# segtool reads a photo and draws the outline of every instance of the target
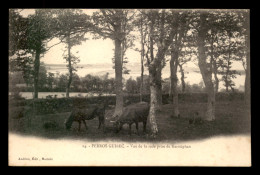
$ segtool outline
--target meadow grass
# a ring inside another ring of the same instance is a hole
[[[216,103],[216,120],[209,122],[205,121],[199,124],[189,124],[189,119],[193,117],[194,112],[198,111],[199,115],[203,116],[206,109],[206,103],[179,103],[180,118],[171,118],[172,108],[171,104],[167,104],[163,105],[161,110],[156,117],[159,131],[158,135],[155,139],[148,136],[147,134],[143,133],[142,123],[139,123],[139,135],[136,134],[135,124],[132,125],[132,135],[128,135],[128,126],[124,125],[122,130],[118,133],[114,133],[115,129],[112,123],[107,120],[105,121],[106,127],[104,132],[98,129],[98,119],[96,118],[92,120],[86,121],[88,127],[88,131],[82,123],[81,127],[81,131],[78,131],[78,123],[74,122],[71,129],[67,131],[64,126],[64,122],[69,116],[71,112],[58,112],[53,114],[39,115],[28,114],[27,116],[19,119],[14,119],[9,116],[9,131],[12,132],[23,135],[30,135],[54,139],[63,139],[67,138],[76,139],[84,139],[94,141],[129,141],[133,142],[138,141],[174,141],[193,140],[204,139],[215,136],[243,134],[250,135],[251,129],[251,121],[250,110],[246,109],[242,100],[238,100],[234,101],[225,101]],[[54,125],[48,125],[50,124],[56,124]],[[149,125],[148,127],[148,133],[149,131]]]

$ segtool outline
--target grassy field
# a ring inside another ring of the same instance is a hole
[[[199,111],[199,115],[203,115],[206,107],[206,103],[180,103],[179,108],[181,116],[180,118],[171,118],[172,110],[171,104],[164,104],[161,111],[157,117],[157,121],[159,132],[158,137],[154,139],[148,137],[142,130],[142,123],[139,124],[139,135],[136,134],[135,125],[132,125],[132,135],[128,135],[128,126],[124,125],[123,129],[118,133],[113,132],[115,129],[112,124],[107,119],[105,132],[98,128],[98,119],[87,121],[88,130],[86,130],[83,124],[82,124],[80,133],[78,130],[78,123],[74,122],[70,131],[65,130],[64,125],[64,121],[70,114],[69,112],[65,112],[45,115],[37,115],[31,118],[29,126],[29,117],[25,117],[18,119],[14,119],[9,116],[9,130],[12,132],[23,135],[31,135],[53,139],[59,139],[68,138],[95,141],[118,141],[116,140],[125,141],[129,141],[133,142],[138,141],[180,141],[204,139],[215,136],[243,134],[251,134],[251,124],[250,111],[245,108],[243,101],[236,100],[234,101],[216,102],[216,120],[211,122],[205,122],[196,125],[192,124],[189,124],[189,120],[195,111]],[[50,128],[46,127],[48,123],[53,123],[58,124],[54,127]]]

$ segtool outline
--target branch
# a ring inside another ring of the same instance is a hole
[[[196,30],[199,31],[199,28],[197,27],[192,23],[189,24]]]
[[[130,21],[135,17],[136,11],[134,11],[133,15],[131,15],[128,19],[128,21]]]
[[[104,10],[101,10],[102,13],[105,18],[105,20],[109,23],[114,27],[115,27],[115,23],[111,20]],[[114,14],[113,13],[113,15],[114,15]]]
[[[108,30],[107,28],[107,30],[111,32],[114,32],[113,28],[112,30],[109,24],[107,23]]]
[[[148,55],[150,51],[150,48],[148,43],[149,43],[149,39],[148,37],[148,41],[147,45],[145,46],[147,46],[147,50],[145,54],[147,61],[148,65],[150,65],[151,61],[149,58],[149,55]]]
[[[57,35],[52,36],[50,39],[49,39],[44,42],[50,42],[53,38],[57,37]]]
[[[53,47],[63,42],[63,40],[59,40],[61,41],[51,46],[46,49],[46,53],[48,51]]]
[[[96,30],[96,34],[97,33],[102,36],[106,38],[109,38],[113,39],[114,35],[113,34],[109,32],[105,32],[103,28],[103,32],[100,28],[99,30]]]
[[[246,64],[244,60],[242,59],[241,58],[242,62],[242,65],[245,71],[248,70],[246,68]]]

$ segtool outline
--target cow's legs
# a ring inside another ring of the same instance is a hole
[[[99,124],[98,129],[100,129],[102,123],[102,129],[104,133],[105,131],[105,126],[104,121],[104,117],[99,117]]]
[[[81,125],[81,121],[80,120],[78,121],[79,123],[78,131],[80,131]]]
[[[123,124],[124,123],[120,123],[119,127],[119,131],[122,130]]]
[[[116,131],[114,132],[118,133],[122,128],[122,123],[118,122],[120,123],[116,123],[115,125],[116,127]]]
[[[139,134],[138,122],[135,122],[137,133],[138,136]]]
[[[83,122],[85,126],[86,130],[88,130],[88,128],[86,124],[86,121],[84,119]]]
[[[146,121],[144,121],[143,124],[143,132],[146,133]]]
[[[98,129],[100,129],[101,125],[102,123],[104,127],[104,119],[101,117],[99,117],[99,124]]]
[[[133,124],[129,124],[129,135],[131,135],[131,125]]]
[[[102,125],[102,129],[104,133],[105,131],[105,125],[104,120],[101,121]]]
[[[98,129],[100,129],[101,125],[101,121],[99,119],[99,124]]]

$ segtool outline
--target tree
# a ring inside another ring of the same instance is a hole
[[[184,25],[186,26],[186,32],[184,32],[183,39],[179,54],[178,55],[178,63],[179,71],[181,74],[181,87],[182,85],[181,91],[184,93],[186,89],[185,76],[185,71],[183,67],[186,63],[192,60],[192,58],[196,57],[196,47],[194,43],[192,38],[192,34],[189,26]],[[187,22],[187,25],[189,24],[188,20]]]
[[[215,91],[217,94],[219,87],[219,79],[217,75],[219,74],[219,67],[221,67],[221,61],[219,59],[220,54],[219,49],[219,44],[218,40],[219,28],[214,28],[210,33],[208,38],[209,42],[209,47],[208,49],[210,53],[209,53],[212,66],[212,68],[211,66],[214,75],[215,85]],[[212,25],[214,25],[213,23]]]
[[[194,13],[194,14],[196,21],[193,25],[197,33],[197,37],[198,57],[198,63],[199,67],[206,89],[208,97],[207,108],[205,119],[206,120],[210,121],[215,120],[215,96],[214,85],[212,81],[212,71],[211,66],[212,65],[207,62],[206,47],[206,43],[207,33],[208,33],[210,29],[210,25],[208,25],[209,20],[210,21],[209,15],[210,14],[203,11],[199,11]]]
[[[42,62],[40,63],[39,72],[39,90],[43,90],[44,88],[47,84],[47,71],[44,63]]]
[[[9,56],[11,56],[15,55],[18,51],[27,49],[26,45],[28,44],[26,42],[27,38],[28,20],[20,15],[18,9],[9,9]]]
[[[232,70],[232,63],[233,61],[241,59],[240,54],[241,47],[242,41],[240,35],[241,26],[240,28],[239,23],[238,13],[226,12],[221,15],[217,18],[219,22],[218,29],[217,27],[218,31],[216,38],[218,39],[217,42],[218,46],[217,47],[219,51],[218,57],[219,61],[218,63],[221,70],[219,73],[222,74],[222,79],[226,88],[226,92],[229,92],[229,86],[233,92],[234,90],[233,86],[235,85],[232,79],[236,78],[236,74],[238,74],[236,70]],[[212,54],[210,55],[214,55],[214,47],[212,43],[211,46]]]
[[[102,91],[105,92],[109,92],[109,87],[110,85],[109,80],[108,76],[109,78],[109,73],[108,72],[102,76]]]
[[[126,82],[126,90],[128,93],[135,94],[138,92],[137,85],[137,84],[136,80],[133,80],[131,76]]]
[[[251,83],[250,66],[250,27],[249,29],[250,25],[249,13],[245,13],[245,24],[244,26],[246,30],[245,33],[246,50],[246,64],[247,66],[246,71],[245,88],[245,95],[246,105],[250,105],[251,99],[251,85],[250,81]]]
[[[17,16],[20,12],[12,13],[16,10],[10,10],[11,15],[10,16],[11,19],[9,24],[10,26],[10,40],[15,40],[10,43],[9,48],[9,53],[19,59],[15,60],[22,62],[15,65],[25,65],[24,68],[30,68],[25,73],[33,76],[34,93],[33,97],[34,99],[38,98],[38,90],[39,90],[38,86],[39,79],[40,57],[53,46],[47,47],[47,43],[55,36],[55,30],[53,30],[52,20],[50,10],[42,9],[36,9],[34,14],[28,16],[28,17],[24,18]],[[33,68],[31,69],[29,65],[23,62],[29,63],[33,62]]]
[[[123,110],[123,99],[122,86],[123,88],[122,81],[122,74],[123,68],[122,57],[124,50],[123,48],[124,42],[132,29],[131,21],[132,21],[134,16],[133,11],[129,10],[115,10],[103,9],[98,12],[93,13],[93,19],[95,27],[94,32],[100,36],[105,39],[109,38],[113,40],[115,44],[114,56],[115,60],[115,72],[116,94],[116,106],[115,111],[113,116],[121,115]]]
[[[184,64],[184,62],[180,64],[179,61],[179,57],[181,54],[182,49],[183,45],[183,40],[186,35],[187,35],[188,27],[188,15],[186,12],[182,12],[171,10],[172,14],[174,15],[176,19],[174,22],[175,25],[173,27],[175,31],[175,36],[173,37],[173,41],[171,45],[170,56],[171,56],[170,63],[170,94],[168,95],[172,96],[173,102],[173,116],[178,118],[179,114],[178,103],[178,95],[177,84],[178,80],[177,73],[178,65],[181,68],[183,75],[184,73],[182,69],[182,64]],[[184,75],[181,77],[183,77],[182,81],[184,81]]]
[[[232,70],[232,65],[233,61],[241,60],[241,50],[243,50],[242,45],[244,39],[242,38],[240,33],[241,29],[240,24],[239,17],[237,12],[218,11],[214,11],[208,14],[210,20],[208,21],[209,29],[206,35],[206,44],[205,46],[207,58],[209,61],[211,71],[214,75],[215,92],[218,92],[220,79],[219,81],[218,75],[222,75],[222,79],[226,88],[226,92],[228,92],[230,87],[234,91],[233,85],[235,85],[232,79],[235,78],[238,73],[236,70]]]
[[[124,39],[122,42],[121,47],[122,47],[121,52],[121,57],[122,69],[122,73],[125,74],[129,74],[130,70],[128,69],[127,69],[126,65],[128,62],[128,57],[126,57],[126,53],[127,49],[128,49],[134,46],[133,41],[135,37],[136,36],[132,35],[129,33]],[[115,55],[112,59],[113,64],[115,64]],[[113,69],[115,69],[115,66],[113,66]]]
[[[23,18],[19,13],[18,9],[10,9],[9,12],[9,69],[10,73],[13,72],[21,72],[27,86],[33,84],[33,57],[30,55],[28,55],[27,38],[28,24],[28,20],[27,18]]]
[[[29,16],[28,18],[29,20],[27,38],[27,45],[28,49],[33,55],[34,56],[35,54],[34,61],[34,69],[33,73],[34,77],[34,99],[38,99],[38,88],[39,76],[40,60],[41,54],[45,53],[48,49],[46,47],[48,40],[54,36],[53,30],[51,30],[51,25],[50,23],[51,19],[50,15],[47,11],[39,9],[40,10],[36,9],[38,10],[35,10],[35,14]]]
[[[53,86],[55,82],[55,78],[54,73],[48,72],[47,75],[47,85],[49,89],[49,91],[52,91],[53,90]]]
[[[81,81],[79,76],[75,73],[73,73],[71,85],[73,88],[74,92],[76,92],[80,90],[81,88]]]
[[[141,87],[141,81],[142,83],[142,95],[149,94],[150,94],[150,89],[149,76],[144,74],[143,76],[143,80],[141,80],[141,76],[136,78],[137,84],[137,88],[139,89],[139,93],[140,93]]]
[[[64,58],[68,64],[67,66],[69,71],[69,75],[68,82],[66,86],[66,96],[68,99],[69,95],[70,87],[72,82],[73,76],[73,72],[77,70],[75,66],[79,61],[78,57],[77,57],[71,53],[73,46],[81,44],[81,42],[86,40],[85,36],[86,32],[90,31],[93,24],[89,23],[90,19],[88,15],[82,13],[81,10],[67,9],[63,9],[61,10],[53,10],[52,13],[56,16],[54,22],[55,26],[56,24],[57,35],[61,41],[62,42],[66,44],[67,54],[64,55]]]
[[[61,74],[59,77],[57,85],[58,90],[64,92],[66,89],[67,79],[68,79],[67,75]]]
[[[192,28],[192,34],[195,39],[197,45],[198,53],[198,63],[202,76],[205,86],[206,91],[208,95],[207,110],[205,120],[211,121],[215,119],[215,94],[218,89],[218,83],[219,81],[217,75],[222,73],[224,75],[222,77],[225,83],[226,88],[231,87],[231,90],[234,85],[232,79],[235,77],[236,71],[231,69],[231,65],[233,60],[239,60],[241,56],[240,50],[243,42],[243,38],[239,35],[241,28],[237,11],[228,12],[224,10],[216,10],[208,12],[201,10],[194,10],[192,13],[193,19],[191,24]],[[215,82],[213,80],[212,75],[214,72],[214,76]],[[222,69],[222,71],[218,69]]]
[[[31,56],[27,56],[22,54],[17,53],[14,58],[9,59],[9,71],[12,72],[21,72],[22,75],[24,80],[25,80],[26,85],[29,86],[33,85],[33,60]]]
[[[243,66],[245,70],[246,74],[245,81],[245,93],[244,91],[245,97],[245,104],[248,106],[250,106],[251,100],[251,84],[250,65],[250,11],[248,10],[241,10],[239,14],[239,20],[241,21],[241,25],[242,31],[241,29],[241,34],[244,38],[243,49],[240,49],[241,53],[240,58],[241,56],[241,61],[243,62]]]
[[[141,49],[136,48],[135,50],[139,52],[140,52],[141,69],[140,84],[140,102],[142,102],[142,98],[144,91],[143,93],[144,81],[144,66],[145,52],[145,46],[147,42],[147,38],[148,30],[147,22],[144,17],[142,11],[139,11],[139,15],[138,13],[137,18],[134,22],[136,23],[134,23],[137,27],[138,32],[139,30],[140,35],[140,39]]]
[[[165,10],[159,10],[161,11],[153,10],[145,10],[141,12],[143,13],[147,19],[148,29],[149,33],[148,34],[148,42],[146,46],[147,47],[146,56],[147,63],[149,72],[150,90],[151,94],[150,95],[150,109],[148,119],[148,123],[150,127],[151,131],[151,136],[155,137],[157,135],[158,131],[156,120],[157,111],[160,109],[162,102],[162,96],[161,73],[162,69],[165,64],[165,55],[168,49],[171,44],[176,31],[174,29],[174,24],[176,21],[176,15],[172,14]],[[155,43],[157,47],[155,49]]]

